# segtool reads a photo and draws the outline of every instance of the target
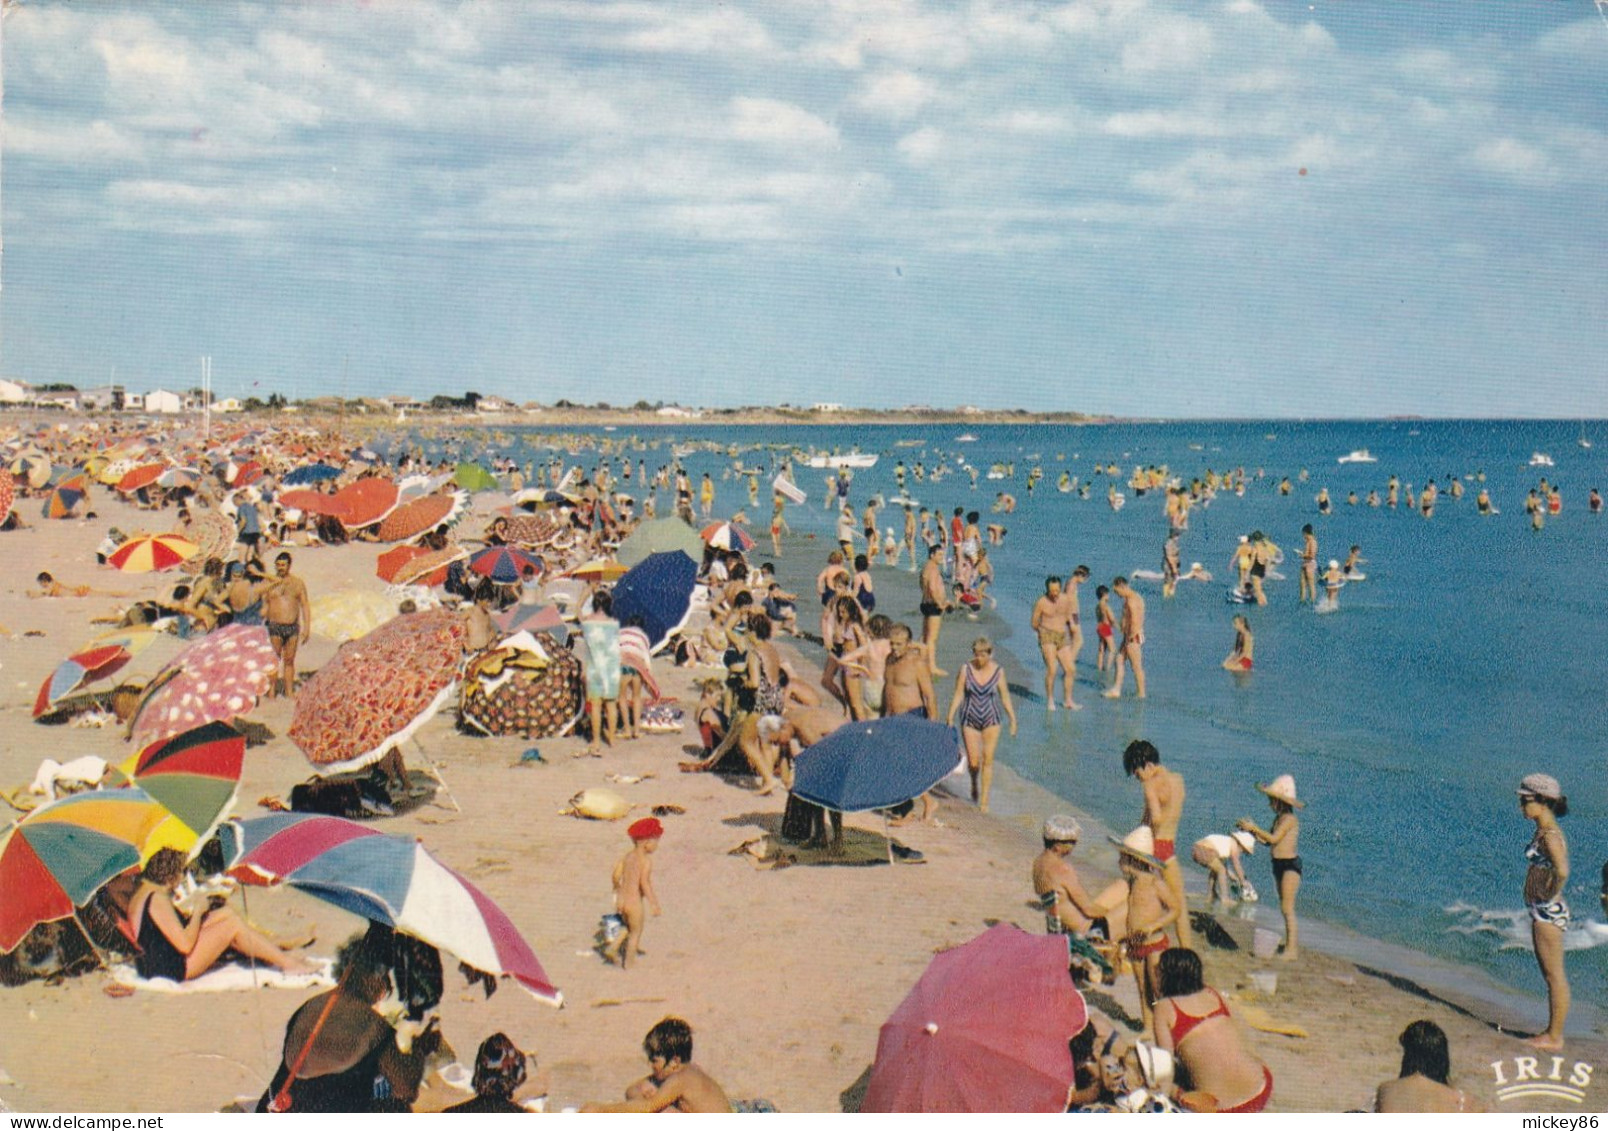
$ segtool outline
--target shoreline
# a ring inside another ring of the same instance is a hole
[[[1484,971],[1402,944],[1378,939],[1308,913],[1301,914],[1303,952],[1311,949],[1333,959],[1370,965],[1380,977],[1397,979],[1429,998],[1465,1012],[1497,1032],[1523,1030],[1545,1014],[1545,999],[1499,982]],[[1085,844],[1105,844],[1105,838],[1121,834],[1083,807],[1037,783],[1008,763],[1006,736],[996,763],[991,813],[978,816],[1024,821],[1036,843],[1038,823],[1053,810],[1076,816],[1085,829]],[[957,633],[956,617],[947,618],[940,640],[940,664],[953,674],[966,653],[958,642],[986,632],[996,645],[1020,714],[1023,701],[1038,706],[1044,696],[1030,681],[1043,678],[1040,670],[1030,672],[1011,642],[1020,633],[993,609],[978,614],[975,633]],[[830,548],[825,539],[795,534],[784,540],[784,558],[776,559],[761,545],[749,556],[775,563],[782,587],[800,594],[800,608],[819,608],[811,597],[814,565],[801,575],[795,571],[802,555],[785,553],[799,544]],[[916,574],[883,565],[872,568],[880,612],[886,595],[893,607],[913,609],[919,597]],[[1575,1001],[1568,1031],[1577,1038],[1604,1039],[1605,1011],[1589,1001]],[[1255,904],[1253,925],[1282,932],[1282,924],[1274,901]],[[1117,870],[1083,860],[1078,870],[1098,876],[1097,888],[1118,879]],[[1203,900],[1207,887],[1197,867],[1185,867],[1186,893]],[[814,639],[795,639],[788,643],[810,650],[810,661],[818,665],[823,650]],[[1079,690],[1086,696],[1095,685],[1081,671],[1091,662],[1080,657]],[[912,613],[900,618],[919,635],[920,617]],[[935,687],[941,707],[948,703],[950,687]]]

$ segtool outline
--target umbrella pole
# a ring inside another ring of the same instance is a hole
[[[884,830],[885,842],[890,866],[895,865],[895,857],[893,853],[889,818],[887,810],[885,808],[882,812],[884,824]]]
[[[72,918],[83,938],[96,956],[102,970],[109,971],[110,965],[105,952],[98,946],[78,915],[78,911],[75,907]]]
[[[412,738],[415,746],[424,760],[430,775],[446,793],[455,812],[462,813],[461,805],[457,801],[450,787],[444,778],[438,765],[430,756],[416,736]]]

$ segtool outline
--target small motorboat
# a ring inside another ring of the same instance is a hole
[[[968,433],[956,437],[954,442],[967,443],[975,442],[979,439],[975,435]]]
[[[1527,464],[1532,467],[1551,467],[1555,466],[1554,459],[1545,453],[1537,452],[1533,452]]]
[[[1336,461],[1340,464],[1361,463],[1377,463],[1377,457],[1372,456],[1368,449],[1364,448],[1355,450],[1340,458]]]

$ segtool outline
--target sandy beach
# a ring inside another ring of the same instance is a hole
[[[997,921],[1041,931],[1043,918],[1029,907],[1028,870],[1042,817],[1067,806],[1005,772],[993,814],[983,816],[964,800],[945,799],[936,826],[909,825],[894,834],[925,861],[887,865],[878,819],[850,816],[850,864],[809,864],[764,871],[733,848],[779,828],[781,799],[755,797],[749,779],[676,772],[692,730],[619,745],[600,759],[572,758],[584,745],[576,737],[539,741],[544,762],[518,764],[526,741],[462,735],[449,709],[429,722],[406,753],[416,767],[426,751],[450,788],[432,804],[381,824],[384,832],[415,836],[507,909],[565,995],[564,1009],[548,1009],[508,983],[488,1001],[450,972],[442,1012],[446,1036],[463,1058],[498,1028],[541,1056],[557,1106],[612,1098],[643,1071],[640,1037],[660,1016],[681,1014],[695,1027],[698,1060],[737,1098],[767,1098],[783,1111],[853,1110],[875,1054],[878,1029],[939,950],[966,942]],[[53,987],[37,983],[0,992],[0,1100],[19,1111],[208,1111],[260,1092],[274,1068],[285,1020],[306,992],[270,989],[209,995],[108,997],[97,972]],[[1309,950],[1297,965],[1279,964],[1277,992],[1269,998],[1251,987],[1250,924],[1223,917],[1206,954],[1207,979],[1235,1004],[1258,1005],[1275,1021],[1305,1029],[1305,1038],[1246,1031],[1249,1044],[1276,1074],[1273,1111],[1341,1111],[1367,1106],[1377,1083],[1396,1074],[1396,1034],[1413,1018],[1433,1018],[1451,1037],[1454,1083],[1495,1107],[1492,1064],[1526,1054],[1523,1046],[1477,1015],[1356,965]],[[172,582],[166,575],[124,575],[94,565],[93,549],[108,524],[130,530],[162,524],[98,492],[99,520],[45,523],[1,536],[12,568],[1,594],[0,783],[26,784],[41,758],[128,752],[114,731],[37,726],[29,711],[38,683],[56,662],[94,633],[87,622],[122,602],[108,596],[32,600],[23,593],[46,565],[63,583],[147,594]],[[627,972],[605,964],[591,947],[600,915],[610,909],[609,868],[628,846],[623,822],[588,821],[558,815],[571,795],[593,785],[616,789],[640,806],[675,804],[655,869],[665,915],[650,922],[642,965]],[[251,716],[274,736],[249,750],[236,812],[252,816],[259,798],[286,795],[311,769],[287,737],[290,704],[268,700]],[[294,891],[250,891],[249,916],[274,931],[316,928],[315,954],[326,954],[361,925],[354,918]],[[346,586],[374,588],[372,543],[298,551],[296,567],[315,596]],[[1133,985],[1128,978],[1088,999],[1120,1025],[1137,1025]],[[1114,878],[1114,853],[1091,834],[1076,859],[1089,881]],[[976,626],[953,620],[945,629],[945,662],[979,630],[993,630],[986,613]],[[878,569],[885,605],[897,617],[909,574]],[[818,545],[795,538],[782,565],[784,578],[816,561]],[[163,639],[136,660],[128,676],[148,675],[180,645]],[[663,664],[665,690],[690,707],[692,674]],[[1572,1041],[1565,1061],[1601,1062],[1608,1053],[1598,1042]],[[335,645],[316,636],[303,654],[304,673],[329,660]],[[116,1033],[116,1072],[85,1055]],[[1524,1110],[1579,1110],[1564,1101],[1528,1100]],[[643,776],[634,786],[607,783],[610,773]],[[805,647],[794,662],[816,671]]]

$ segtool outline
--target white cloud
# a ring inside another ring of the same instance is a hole
[[[1103,131],[1114,136],[1134,138],[1174,137],[1218,137],[1228,131],[1221,115],[1200,114],[1192,111],[1152,110],[1129,113],[1120,113],[1109,116],[1102,125]]]
[[[1200,67],[1208,60],[1216,48],[1216,37],[1206,23],[1191,17],[1159,17],[1143,26],[1137,36],[1126,43],[1121,52],[1122,69],[1129,75],[1148,76],[1160,72],[1175,72]]]
[[[1470,155],[1472,162],[1485,171],[1524,183],[1541,184],[1549,183],[1557,179],[1557,171],[1544,151],[1512,137],[1499,137],[1481,144]]]
[[[731,132],[738,139],[790,146],[820,147],[837,145],[839,140],[837,129],[805,109],[790,103],[767,98],[737,97],[731,101]]]
[[[941,156],[945,149],[945,136],[941,130],[931,126],[921,128],[900,138],[896,145],[897,152],[910,164],[921,166],[931,164]]]
[[[938,93],[937,85],[925,77],[906,71],[893,71],[869,78],[855,99],[856,105],[869,112],[895,120],[901,120],[913,116],[935,99]]]
[[[83,125],[72,123],[61,124],[51,123],[36,127],[23,120],[13,110],[5,129],[5,147],[7,156],[32,156],[63,163],[89,165],[140,161],[144,151],[137,140],[115,125],[99,120]]]

